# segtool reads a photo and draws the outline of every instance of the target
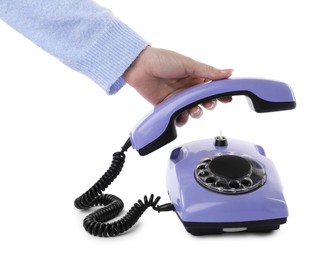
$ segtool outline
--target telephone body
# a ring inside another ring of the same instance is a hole
[[[150,206],[159,211],[168,210],[174,210],[187,231],[194,235],[216,234],[226,232],[248,231],[253,232],[268,232],[277,229],[286,222],[288,215],[288,210],[277,171],[272,161],[266,157],[265,151],[261,146],[244,141],[218,136],[211,138],[187,143],[175,148],[171,152],[166,176],[168,193],[171,203],[157,207],[158,199],[144,197],[144,202],[138,201],[136,208],[140,208],[136,214],[132,212],[128,215],[139,215],[135,223],[145,209]],[[176,117],[189,108],[206,101],[223,97],[242,95],[246,96],[251,108],[256,112],[261,113],[295,109],[296,103],[292,89],[285,83],[271,80],[248,78],[242,79],[227,79],[203,83],[180,92],[159,104],[139,122],[130,133],[130,137],[122,148],[122,153],[132,146],[141,156],[145,156],[171,142],[177,137],[175,122]],[[132,225],[123,224],[123,219],[117,224],[101,224],[85,221],[84,225],[88,232],[101,236],[112,236],[123,232]],[[76,207],[81,208],[91,199],[100,200],[95,198],[95,191],[99,196],[104,188],[102,177],[98,182],[87,194],[83,194],[75,203]],[[122,166],[116,168],[117,163],[111,163],[110,171],[106,187],[111,183],[121,170]],[[97,217],[96,221],[101,220],[105,221],[110,218]],[[91,202],[90,204],[98,205],[98,202]],[[112,215],[108,209],[107,215]],[[120,160],[124,160],[124,156]]]

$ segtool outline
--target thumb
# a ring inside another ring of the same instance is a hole
[[[218,69],[212,66],[193,60],[190,60],[192,61],[188,64],[187,71],[189,75],[194,77],[205,78],[211,80],[216,80],[229,78],[232,75],[233,69]]]

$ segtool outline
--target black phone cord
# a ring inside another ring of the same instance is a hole
[[[126,214],[120,219],[111,223],[105,223],[115,217],[121,212],[124,207],[123,201],[115,195],[102,193],[113,181],[118,176],[122,169],[126,158],[125,153],[131,145],[130,139],[128,139],[122,148],[120,152],[114,152],[112,162],[109,168],[103,175],[90,189],[75,200],[74,204],[77,209],[87,209],[96,206],[105,206],[97,210],[85,217],[83,222],[83,226],[87,232],[95,236],[104,237],[111,237],[116,236],[130,229],[138,220],[147,208],[151,207],[158,212],[174,210],[173,205],[169,203],[159,206],[157,204],[161,198],[158,195],[155,199],[153,193],[149,198],[145,195],[143,200],[138,200]]]

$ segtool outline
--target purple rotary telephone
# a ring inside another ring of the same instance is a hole
[[[201,84],[187,89],[171,97],[160,104],[137,124],[119,153],[115,153],[113,161],[109,169],[91,189],[75,200],[75,206],[80,209],[102,204],[106,207],[90,214],[84,221],[84,227],[89,233],[99,236],[115,236],[129,229],[149,206],[158,211],[174,210],[189,233],[196,235],[215,234],[219,233],[244,231],[255,232],[268,232],[277,229],[287,221],[288,211],[277,172],[271,160],[266,157],[264,149],[260,146],[244,141],[218,136],[214,138],[187,143],[176,148],[171,152],[167,175],[167,186],[171,204],[157,205],[160,198],[151,195],[149,199],[145,196],[143,201],[139,200],[122,219],[111,223],[105,222],[118,214],[123,208],[123,202],[114,195],[102,194],[103,190],[115,179],[121,170],[125,159],[124,152],[131,146],[142,155],[146,155],[173,141],[176,137],[175,119],[182,112],[188,108],[208,100],[228,96],[245,95],[248,99],[252,109],[260,113],[295,109],[296,103],[292,90],[287,84],[275,81],[259,79],[227,79]]]

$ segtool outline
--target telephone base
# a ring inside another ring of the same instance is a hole
[[[277,229],[286,222],[288,215],[288,208],[282,190],[282,186],[276,169],[272,161],[266,157],[264,149],[260,146],[249,142],[235,139],[226,139],[226,142],[218,142],[219,139],[223,141],[224,137],[201,140],[181,145],[173,150],[170,157],[167,175],[167,184],[169,196],[179,218],[188,232],[195,235],[201,235],[243,231],[252,232],[269,232]]]

